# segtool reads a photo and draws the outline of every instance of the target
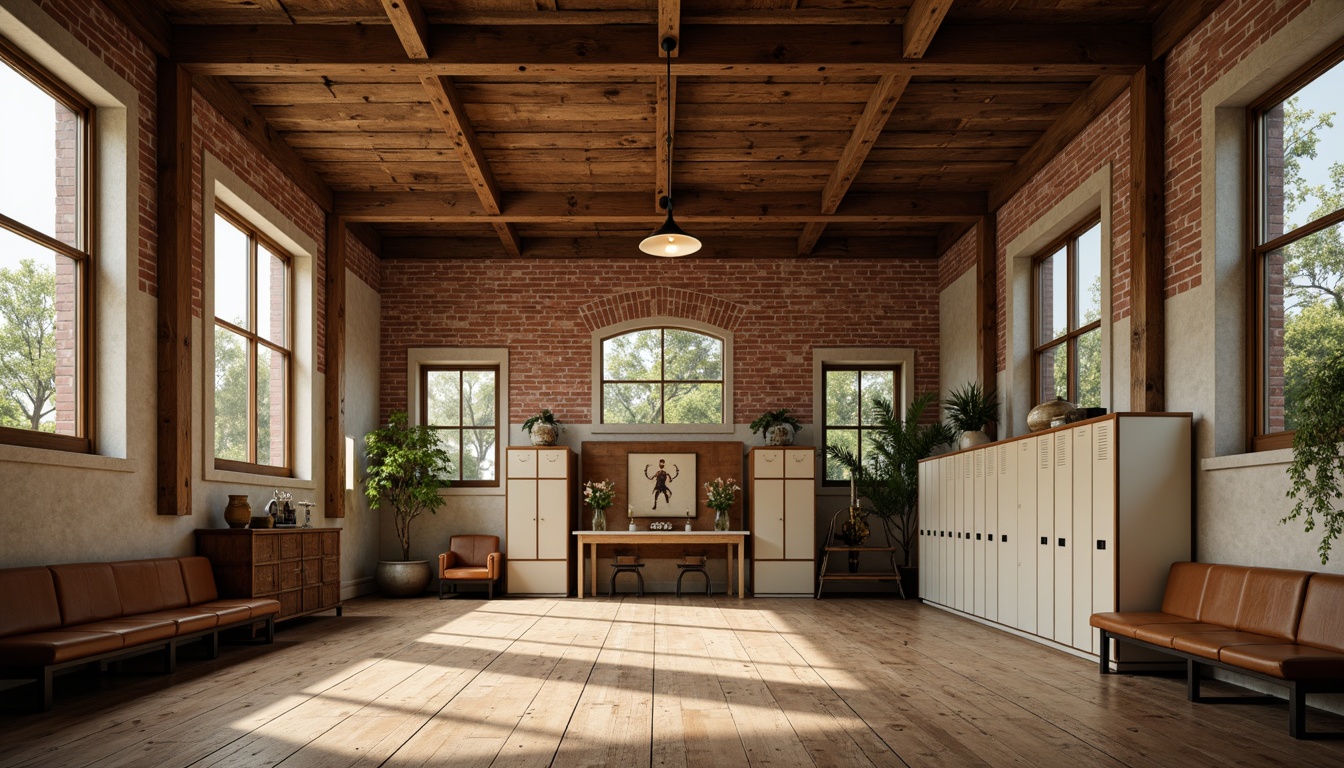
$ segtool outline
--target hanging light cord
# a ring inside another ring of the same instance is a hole
[[[669,36],[663,39],[661,46],[665,53],[666,70],[667,110],[667,130],[665,138],[666,152],[666,187],[665,194],[660,202],[668,212],[672,211],[672,179],[673,122],[671,108],[671,100],[673,91],[671,80],[671,53],[676,47],[676,40]]]

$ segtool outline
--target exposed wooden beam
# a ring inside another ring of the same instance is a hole
[[[340,217],[329,213],[326,218],[326,283],[325,388],[325,502],[323,513],[328,518],[345,518],[346,484],[345,443],[346,367],[346,313],[347,229]]]
[[[660,46],[659,51],[660,57],[679,57],[681,30],[681,0],[658,0],[658,35],[656,39],[660,42],[669,37],[679,44],[670,51],[664,51]]]
[[[406,53],[407,57],[413,60],[427,60],[430,56],[430,43],[428,33],[428,23],[418,0],[381,0],[384,10]]]
[[[859,237],[855,238],[823,238],[813,252],[811,258],[899,260],[900,259],[935,259],[934,238]],[[499,244],[496,240],[481,238],[407,237],[403,238],[384,238],[382,259],[420,259],[453,260],[499,259]],[[628,238],[527,238],[519,257],[526,259],[647,259]],[[775,260],[788,257],[795,243],[794,238],[776,237],[716,237],[705,243],[704,249],[686,259],[714,258],[723,259],[759,258]]]
[[[404,49],[392,28],[334,25],[194,26],[174,27],[173,56],[197,73],[228,76],[309,74],[335,77],[380,75],[517,76],[522,72],[539,79],[583,75],[615,78],[656,76],[664,67],[649,48],[657,28],[646,26],[430,26],[431,59],[407,63]],[[819,25],[733,27],[720,25],[682,25],[683,36],[695,38],[695,47],[680,52],[677,74],[733,77],[747,75],[859,75],[1030,76],[1035,77],[1129,75],[1150,60],[1151,28],[1145,25],[1080,25],[1058,24],[1008,25],[943,24],[938,33],[939,45],[921,59],[904,58],[901,26],[881,25],[835,27]]]
[[[192,514],[192,346],[192,76],[184,69],[160,57],[157,68],[157,366],[157,512],[161,515],[185,516]]]
[[[1129,260],[1131,304],[1131,411],[1165,411],[1165,335],[1164,312],[1165,293],[1164,206],[1165,131],[1164,116],[1164,59],[1159,59],[1134,75],[1130,88],[1130,205],[1131,227]]]
[[[995,182],[988,193],[990,210],[997,210],[1002,205],[1051,160],[1055,157],[1119,96],[1130,86],[1130,76],[1105,76],[1097,78],[1023,156],[1016,162],[1012,168]]]
[[[976,292],[978,371],[979,381],[986,392],[997,388],[997,350],[998,344],[997,313],[997,237],[996,214],[990,212],[977,224],[976,255]]]
[[[880,79],[868,101],[863,112],[842,153],[841,158],[827,182],[822,194],[822,211],[828,213],[835,212],[859,172],[875,142],[880,135],[902,94],[910,81],[909,77],[901,75],[886,75]]]
[[[903,53],[906,58],[918,58],[923,56],[952,4],[952,0],[915,0],[908,11],[903,28]]]
[[[1154,23],[1152,30],[1152,56],[1155,60],[1167,54],[1217,8],[1224,3],[1224,0],[1181,0],[1177,2],[1171,2]]]
[[[390,223],[487,223],[495,218],[517,224],[578,223],[630,223],[641,227],[656,222],[659,216],[648,211],[647,198],[617,192],[556,194],[517,191],[508,196],[498,217],[489,214],[477,197],[466,193],[402,192],[350,192],[337,194],[335,211],[349,222]],[[743,223],[931,223],[974,222],[988,210],[984,193],[955,193],[921,192],[849,194],[834,214],[822,214],[815,193],[708,193],[685,191],[678,193],[676,209],[679,221]]]
[[[139,38],[159,57],[170,57],[172,45],[172,34],[171,27],[165,15],[154,4],[129,0],[103,0],[104,4]]]
[[[818,221],[806,223],[797,244],[796,255],[801,256],[805,256],[810,255],[819,240],[826,226],[826,222]]]
[[[534,0],[534,9],[522,0],[520,9],[476,9],[464,7],[463,3],[431,3],[425,12],[431,24],[483,26],[532,26],[540,23],[569,26],[620,25],[642,25],[655,28],[658,23],[658,10],[651,6],[638,10],[557,10],[556,0]],[[796,8],[797,2],[768,3],[774,8],[758,7],[767,4],[755,1],[751,9],[731,10],[709,10],[682,14],[681,23],[685,25],[775,26],[780,25],[847,26],[900,25],[905,19],[905,10],[895,3],[889,8],[860,8],[837,4],[830,8]],[[366,3],[347,4],[338,17],[329,17],[320,23],[374,26],[387,24],[386,15]],[[293,24],[292,19],[277,6],[274,10],[249,8],[247,18],[249,24]],[[212,24],[213,20],[202,20],[194,23]],[[544,12],[540,19],[538,11]]]
[[[523,247],[521,239],[513,225],[503,221],[494,221],[493,226],[503,245],[504,249],[508,256],[515,258],[521,257],[523,253]]]
[[[273,163],[324,211],[332,211],[332,190],[316,173],[284,140],[252,106],[225,79],[214,77],[199,77],[194,80],[196,88],[214,108],[269,160]]]
[[[668,187],[669,171],[672,163],[676,104],[676,76],[659,75],[656,79],[656,115],[654,201],[654,211],[661,211],[660,200],[671,193]]]
[[[465,111],[450,78],[430,76],[421,78],[421,82],[428,94],[433,107],[439,117],[476,192],[487,213],[495,215],[500,213],[500,193],[471,125],[467,120]]]

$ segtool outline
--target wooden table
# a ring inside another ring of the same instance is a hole
[[[733,550],[735,545],[737,552],[737,595],[741,600],[745,595],[744,544],[749,531],[605,531],[575,530],[574,534],[578,540],[577,577],[578,597],[583,598],[585,545],[590,546],[592,595],[597,597],[597,549],[600,544],[723,544],[727,545],[728,579],[729,591],[733,581]]]

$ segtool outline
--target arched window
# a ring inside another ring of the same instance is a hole
[[[600,423],[630,425],[725,424],[729,393],[725,374],[729,352],[724,338],[685,328],[663,326],[634,329],[601,338],[599,366]]]

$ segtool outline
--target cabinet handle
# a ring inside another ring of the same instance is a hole
[[[978,541],[982,540],[982,534],[977,532],[976,535],[976,541]]]
[[[1096,545],[1097,550],[1106,550],[1106,540],[1097,540]]]
[[[1002,537],[1001,541],[1005,544],[1008,540],[1008,539],[1007,535],[1002,535]]]
[[[523,452],[517,453],[517,457],[520,462],[525,463],[529,461],[531,457],[529,453]]]
[[[1066,546],[1066,542],[1065,538],[1059,538],[1058,541],[1058,546],[1062,547]]]
[[[1041,545],[1048,545],[1048,537],[1041,536],[1041,542],[1040,540]]]

